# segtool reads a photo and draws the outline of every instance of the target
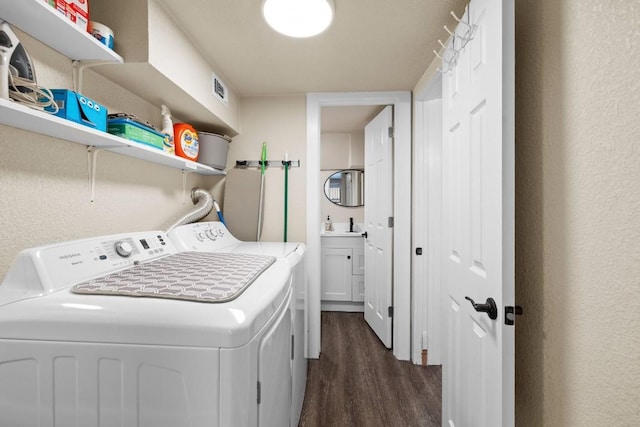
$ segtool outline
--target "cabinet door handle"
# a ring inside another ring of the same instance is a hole
[[[351,256],[349,255],[348,254],[347,259],[351,259]]]

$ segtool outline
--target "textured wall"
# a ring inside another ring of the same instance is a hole
[[[517,165],[516,244],[516,300],[526,310],[516,328],[516,417],[518,426],[638,426],[640,394],[640,91],[640,2],[621,0],[566,0],[518,0],[516,4],[516,124]]]
[[[228,157],[228,168],[234,167],[236,160],[260,160],[262,143],[267,141],[267,160],[284,160],[286,152],[290,160],[301,160],[301,167],[292,167],[289,171],[288,241],[306,241],[306,178],[306,99],[304,95],[298,96],[268,97],[257,97],[241,98],[240,117],[241,126],[240,135],[236,136],[230,146]],[[269,167],[265,175],[265,211],[263,223],[262,241],[282,241],[284,225],[284,169],[280,167]]]
[[[96,180],[95,203],[90,203],[86,147],[76,144],[0,125],[0,243],[0,282],[18,252],[26,248],[50,242],[131,231],[158,229],[187,206],[183,206],[182,171],[103,151],[98,156]],[[84,86],[86,95],[106,105],[110,111],[128,111],[156,124],[160,122],[159,108],[147,103],[88,70]],[[71,61],[23,33],[15,31],[35,63],[39,84],[49,88],[71,87]],[[211,187],[220,179],[188,174],[187,189],[197,186]]]

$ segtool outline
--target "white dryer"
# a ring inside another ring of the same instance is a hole
[[[243,242],[234,237],[222,222],[200,222],[175,227],[167,233],[170,240],[179,250],[218,253],[252,254],[257,255],[273,256],[288,263],[291,269],[293,294],[292,301],[292,346],[293,350],[291,355],[292,377],[291,426],[297,426],[301,414],[306,386],[307,370],[307,361],[305,352],[307,339],[306,328],[307,321],[306,298],[306,275],[304,258],[306,247],[303,243],[285,242]]]
[[[17,257],[0,288],[0,427],[19,426],[186,426],[284,426],[290,422],[291,376],[291,286],[290,267],[284,259],[260,257],[249,263],[240,258],[233,271],[245,270],[246,281],[242,283],[228,279],[235,274],[221,274],[226,265],[233,265],[224,255],[200,257],[207,254],[178,251],[162,231],[100,237],[49,245],[26,250]],[[228,293],[234,286],[241,293],[232,300]],[[221,302],[198,302],[208,298],[220,298]],[[224,281],[226,288],[222,294],[216,286]],[[187,299],[168,298],[174,292]]]

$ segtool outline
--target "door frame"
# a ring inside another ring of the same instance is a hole
[[[413,219],[412,236],[414,248],[422,247],[422,255],[412,254],[416,261],[412,263],[412,353],[412,361],[416,364],[422,364],[422,349],[428,349],[427,365],[442,365],[442,348],[443,344],[441,315],[442,309],[440,267],[440,258],[439,254],[441,242],[442,179],[440,169],[436,164],[441,161],[442,135],[442,114],[437,117],[439,121],[433,129],[424,114],[428,102],[442,99],[442,78],[440,73],[430,67],[421,82],[414,91],[414,112],[413,201]]]
[[[393,278],[394,282],[393,295],[394,316],[393,321],[393,355],[400,360],[410,360],[411,350],[411,184],[411,115],[412,105],[411,92],[367,92],[307,93],[307,204],[307,301],[309,324],[308,329],[307,358],[318,358],[321,350],[320,299],[320,276],[321,266],[319,226],[321,222],[320,207],[320,199],[317,193],[320,186],[320,154],[321,108],[335,106],[394,105],[394,197]]]

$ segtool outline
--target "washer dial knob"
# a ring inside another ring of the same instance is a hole
[[[129,242],[125,241],[117,241],[114,246],[117,254],[125,258],[129,257],[132,253],[133,251],[133,247]]]

